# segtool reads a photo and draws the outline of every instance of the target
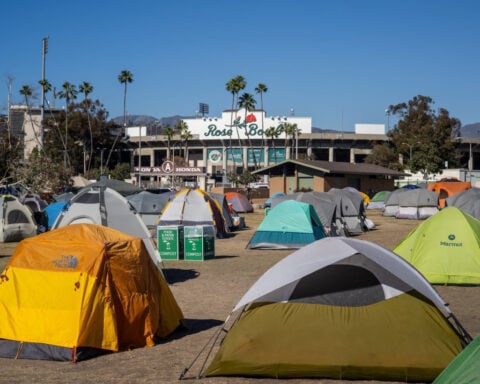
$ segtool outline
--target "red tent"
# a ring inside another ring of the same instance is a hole
[[[242,194],[237,192],[226,192],[225,195],[228,203],[232,205],[233,210],[238,213],[247,213],[252,212],[254,211],[253,207],[248,200],[245,195]]]

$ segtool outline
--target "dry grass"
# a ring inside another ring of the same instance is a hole
[[[245,250],[245,246],[263,217],[263,209],[251,214],[244,214],[248,228],[238,232],[231,239],[216,240],[216,255],[214,259],[202,262],[165,261],[165,274],[171,285],[172,290],[186,318],[190,330],[176,333],[173,337],[154,347],[107,355],[75,364],[62,362],[0,359],[0,383],[177,383],[181,372],[188,366],[216,332],[231,310],[245,292],[258,277],[270,267],[292,251]],[[441,287],[436,288],[468,331],[474,336],[480,333],[480,287]],[[378,227],[358,237],[381,245],[392,250],[419,222],[408,220],[400,220],[381,216],[378,212],[368,211],[368,216]],[[187,374],[188,382],[213,383],[278,383],[284,380],[237,378],[204,378],[200,380],[193,378],[198,373],[199,365],[195,365]],[[0,244],[0,268],[6,264],[16,244]],[[287,383],[341,383],[346,381],[328,380],[312,380],[294,379]]]

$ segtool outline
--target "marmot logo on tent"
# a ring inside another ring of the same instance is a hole
[[[58,268],[67,268],[74,269],[78,264],[78,260],[76,256],[70,255],[62,255],[61,259],[53,260],[52,263]]]
[[[457,238],[456,237],[454,234],[450,234],[449,236],[448,234],[448,242],[446,241],[440,241],[440,246],[455,247],[462,247],[464,243],[460,242],[455,242],[453,241]]]

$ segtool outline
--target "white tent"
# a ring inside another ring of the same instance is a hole
[[[0,243],[9,242],[17,242],[25,238],[31,237],[37,235],[37,224],[33,216],[33,212],[25,205],[20,202],[18,198],[12,195],[1,195],[0,220],[1,218],[0,227]]]

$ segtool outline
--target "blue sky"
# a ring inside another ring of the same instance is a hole
[[[49,36],[49,49],[46,58],[46,77],[59,91],[66,80],[75,85],[87,80],[94,88],[91,98],[101,100],[111,117],[123,116],[123,87],[116,78],[124,68],[133,73],[134,79],[127,90],[127,113],[165,117],[175,115],[194,115],[200,101],[209,104],[211,116],[218,116],[231,106],[231,95],[225,89],[226,81],[240,74],[248,81],[245,91],[254,95],[260,108],[260,98],[253,89],[260,83],[266,84],[269,90],[264,96],[264,108],[269,116],[289,116],[293,107],[296,116],[311,116],[315,128],[353,131],[356,123],[388,124],[385,110],[389,105],[407,101],[419,94],[433,98],[435,108],[445,108],[464,125],[480,121],[480,2],[476,0],[329,0],[245,0],[240,2],[227,0],[117,0],[47,1],[27,0],[2,3],[0,74],[0,113],[6,113],[9,78],[13,78],[12,98],[14,102],[23,102],[19,90],[24,84],[39,89],[42,69],[42,38]],[[56,107],[63,106],[65,101],[57,98]]]

